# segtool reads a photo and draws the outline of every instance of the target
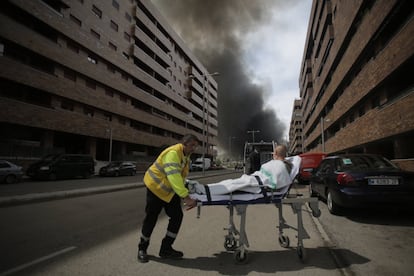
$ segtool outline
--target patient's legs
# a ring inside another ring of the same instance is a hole
[[[256,193],[261,192],[256,179],[254,176],[243,174],[240,178],[223,180],[219,182],[215,183],[207,184],[211,195],[219,195],[228,194],[235,191],[240,191],[252,193]],[[202,194],[206,194],[205,190],[205,186],[197,182],[195,189],[196,192]]]

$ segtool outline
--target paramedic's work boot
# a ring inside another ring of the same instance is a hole
[[[181,259],[183,256],[183,252],[175,250],[170,246],[170,248],[161,248],[159,254],[160,257],[162,258],[177,259]]]
[[[138,246],[138,253],[137,258],[139,262],[144,263],[148,262],[149,260],[147,253],[147,249],[149,245],[149,241],[145,241],[141,238],[140,242]]]
[[[183,257],[183,252],[178,251],[173,249],[172,246],[174,239],[172,239],[168,237],[167,237],[163,239],[161,247],[159,252],[159,256],[162,258],[177,259],[179,259]]]
[[[139,262],[144,263],[148,262],[149,260],[148,256],[146,252],[146,250],[140,250],[139,249],[137,258]]]

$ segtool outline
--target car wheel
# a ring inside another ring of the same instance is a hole
[[[17,179],[15,175],[7,175],[5,179],[5,183],[7,184],[11,184],[15,183]]]
[[[340,213],[341,209],[339,205],[333,200],[331,191],[328,191],[326,199],[327,206],[330,213],[335,215]]]

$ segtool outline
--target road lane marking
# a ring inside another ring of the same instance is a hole
[[[4,272],[0,273],[0,276],[4,276],[12,274],[27,268],[36,264],[40,263],[58,256],[66,253],[75,249],[77,248],[75,246],[71,246],[71,247],[66,248],[48,255],[35,260],[17,267],[11,269]]]

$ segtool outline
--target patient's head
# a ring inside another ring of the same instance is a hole
[[[286,146],[282,145],[278,145],[278,147],[277,145],[273,154],[274,158],[274,159],[279,160],[284,160],[286,156],[287,150]]]

